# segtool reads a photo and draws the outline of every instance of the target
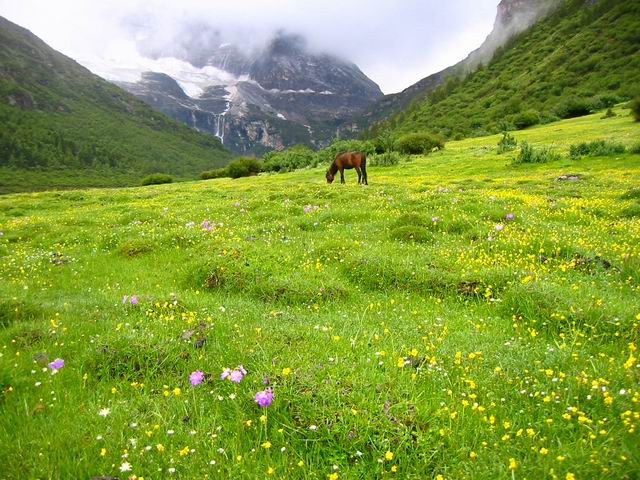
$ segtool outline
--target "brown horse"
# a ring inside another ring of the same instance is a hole
[[[366,166],[366,155],[362,152],[354,151],[352,152],[344,152],[337,155],[326,173],[326,178],[328,183],[332,183],[335,177],[336,172],[340,170],[341,183],[345,183],[343,170],[355,168],[358,174],[358,183],[361,184],[368,185]]]

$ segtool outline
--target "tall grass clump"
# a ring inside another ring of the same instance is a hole
[[[500,154],[514,150],[517,146],[517,142],[514,136],[508,132],[504,130],[502,138],[499,140],[498,145],[497,153]]]
[[[582,142],[578,144],[572,144],[570,147],[570,157],[573,159],[578,159],[584,156],[603,156],[619,154],[625,152],[625,148],[623,144],[604,140],[596,140],[591,142]]]
[[[512,165],[542,163],[546,163],[558,160],[561,158],[559,154],[552,151],[549,147],[544,147],[537,149],[532,146],[526,141],[522,141],[520,144],[520,151],[517,157],[512,160]]]
[[[399,152],[389,151],[371,156],[369,161],[369,165],[374,166],[387,167],[397,165],[400,161],[402,157]]]

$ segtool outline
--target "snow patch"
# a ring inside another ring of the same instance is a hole
[[[233,85],[245,80],[246,76],[237,77],[230,73],[212,66],[196,67],[185,61],[170,57],[152,59],[142,56],[137,50],[134,42],[126,40],[120,40],[112,43],[107,49],[102,58],[79,58],[78,61],[94,73],[108,80],[135,83],[140,81],[144,72],[152,72],[163,73],[173,78],[189,97],[196,98],[202,95],[207,87]]]

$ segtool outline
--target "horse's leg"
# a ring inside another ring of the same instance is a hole
[[[361,184],[362,174],[361,168],[359,167],[355,167],[356,170],[358,174],[358,184]]]
[[[344,169],[340,169],[341,181],[342,185],[343,184],[345,183],[344,174]]]
[[[363,181],[361,182],[365,185],[368,185],[368,181],[366,168],[366,164],[363,164],[362,167]]]

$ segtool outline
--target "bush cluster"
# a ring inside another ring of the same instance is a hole
[[[155,173],[144,177],[141,181],[142,186],[171,183],[173,182],[173,178],[169,175],[160,173]]]
[[[309,148],[303,145],[297,145],[282,151],[275,151],[267,153],[263,158],[263,171],[286,172],[302,168],[314,167],[317,166],[319,160],[315,152]]]
[[[584,156],[603,156],[619,154],[625,152],[625,148],[623,144],[602,140],[597,140],[590,142],[584,142],[577,144],[572,144],[570,147],[570,157],[573,159],[578,159]]]
[[[203,172],[201,174],[201,179],[210,179],[228,177],[233,178],[248,177],[246,176],[256,175],[263,170],[262,162],[254,157],[238,157],[230,162],[226,167]]]
[[[317,152],[317,164],[324,164],[331,163],[335,158],[338,153],[352,151],[362,151],[368,156],[375,153],[375,147],[373,143],[374,142],[358,140],[336,140],[330,145]]]
[[[631,113],[635,121],[640,121],[640,97],[636,98],[630,102],[630,105]]]
[[[395,144],[396,148],[400,153],[409,154],[427,154],[436,149],[440,150],[444,148],[445,142],[442,137],[426,132],[417,132],[406,134],[398,138]]]
[[[512,122],[515,127],[519,130],[541,123],[541,118],[539,113],[536,111],[530,110],[528,111],[522,112],[516,115],[512,118]]]
[[[558,104],[555,109],[555,112],[557,116],[564,119],[578,117],[590,114],[593,110],[593,103],[588,99],[575,96],[572,96],[567,98]]]

